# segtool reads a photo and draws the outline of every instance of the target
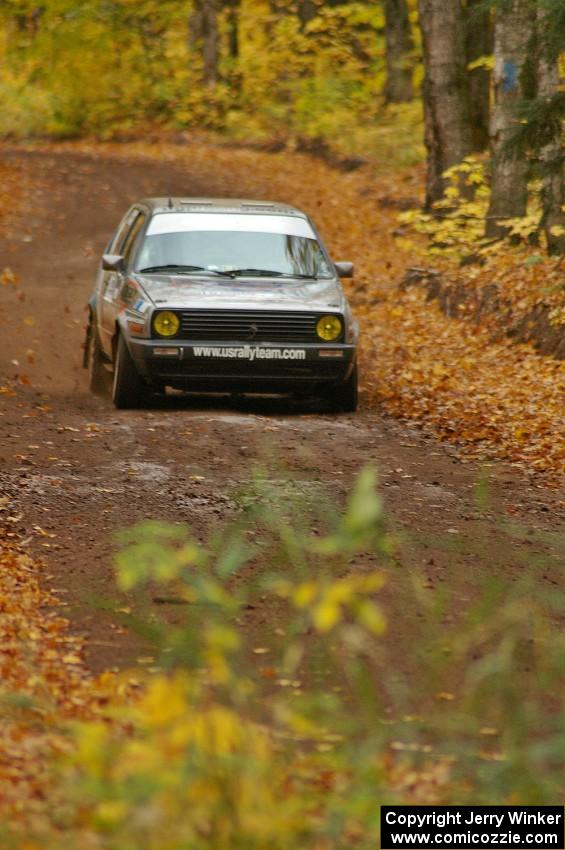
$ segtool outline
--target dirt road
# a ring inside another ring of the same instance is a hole
[[[296,487],[315,497],[320,488],[327,488],[340,503],[359,470],[370,460],[377,465],[390,523],[405,534],[400,562],[389,578],[396,607],[401,612],[408,567],[417,567],[426,593],[450,587],[457,577],[457,605],[466,606],[478,581],[493,572],[509,583],[518,579],[527,563],[536,563],[541,587],[560,581],[565,523],[556,493],[500,464],[481,469],[414,429],[364,408],[355,416],[320,415],[285,402],[195,398],[171,399],[148,411],[116,412],[109,402],[89,396],[81,363],[85,310],[98,258],[125,207],[141,195],[239,195],[237,173],[229,186],[219,184],[215,174],[158,163],[84,154],[4,150],[0,155],[6,163],[31,169],[40,188],[28,199],[26,217],[10,231],[0,235],[0,268],[11,267],[19,282],[0,287],[0,384],[16,390],[0,395],[0,517],[11,532],[21,532],[30,550],[44,558],[49,580],[69,606],[66,610],[76,629],[88,635],[88,660],[94,670],[134,663],[142,651],[139,638],[123,629],[114,615],[92,607],[94,598],[116,598],[112,569],[113,532],[147,517],[189,522],[200,537],[234,509],[233,494],[244,485],[257,461],[264,461],[281,487]],[[490,507],[478,507],[474,497],[476,482],[483,473],[490,487]],[[410,612],[406,610],[389,632],[393,641],[410,630]],[[250,612],[250,624],[259,630],[268,619],[269,611]]]

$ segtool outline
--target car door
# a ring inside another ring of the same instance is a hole
[[[129,276],[129,272],[133,265],[133,261],[137,254],[138,248],[140,243],[147,219],[146,213],[142,211],[135,221],[126,238],[122,251],[122,255],[124,258],[124,272],[121,276],[121,283],[116,298],[116,307],[118,313],[135,301],[139,300],[139,290],[130,283]]]
[[[119,303],[119,295],[123,282],[123,274],[115,271],[100,270],[100,284],[98,294],[98,328],[102,347],[107,354],[111,355],[112,340],[115,330],[115,322],[120,308]],[[123,256],[128,247],[130,238],[140,218],[145,216],[138,207],[134,207],[127,213],[119,227],[107,253]]]

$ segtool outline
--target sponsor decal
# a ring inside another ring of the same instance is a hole
[[[302,349],[290,348],[286,349],[261,347],[245,345],[237,347],[209,346],[193,347],[193,353],[195,357],[226,359],[241,359],[253,362],[257,360],[306,360],[306,350]]]

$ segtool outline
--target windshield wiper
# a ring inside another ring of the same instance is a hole
[[[153,266],[142,269],[137,273],[141,274],[146,273],[175,272],[179,274],[189,274],[193,272],[201,272],[226,277],[232,277],[232,272],[225,272],[200,266],[193,265],[173,264],[166,264],[168,265]]]
[[[253,268],[242,268],[233,270],[225,274],[229,274],[234,277],[247,275],[252,276],[261,276],[283,278],[291,278],[309,280],[315,280],[319,279],[315,275],[296,273],[286,273],[278,271]]]
[[[253,276],[308,280],[318,280],[318,277],[314,275],[297,273],[286,273],[274,270],[270,270],[257,268],[244,268],[226,271],[222,271],[194,265],[172,264],[166,264],[144,268],[139,271],[138,274],[148,273],[171,272],[182,274],[189,274],[196,272],[230,278],[233,279],[240,276]]]

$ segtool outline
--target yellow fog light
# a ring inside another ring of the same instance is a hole
[[[176,335],[180,328],[180,319],[176,314],[170,311],[164,311],[156,315],[153,324],[154,330],[159,336],[166,337],[172,337]]]
[[[318,322],[316,328],[318,336],[325,341],[334,341],[340,337],[343,330],[343,326],[341,320],[336,316],[329,315],[321,318]]]

